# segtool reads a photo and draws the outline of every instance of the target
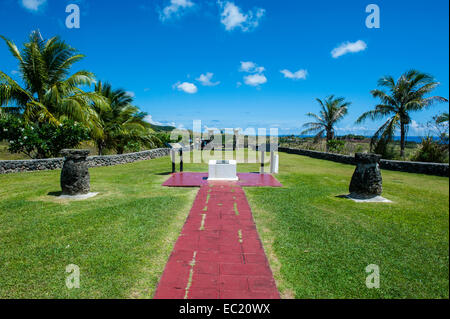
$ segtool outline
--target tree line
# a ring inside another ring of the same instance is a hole
[[[113,87],[107,82],[97,81],[93,73],[86,70],[70,73],[73,65],[82,60],[85,56],[56,36],[44,41],[39,31],[33,31],[20,50],[13,41],[1,36],[12,55],[17,61],[21,85],[0,69],[0,140],[8,141],[8,151],[16,153],[23,153],[33,158],[44,158],[59,155],[60,149],[76,147],[83,141],[88,140],[94,141],[99,154],[112,150],[120,154],[126,151],[135,151],[144,147],[151,148],[163,146],[169,139],[168,133],[155,133],[151,124],[145,121],[146,114],[133,104],[133,97],[123,89]],[[357,120],[356,124],[369,120],[385,120],[370,140],[370,150],[388,157],[395,133],[400,130],[400,157],[404,157],[408,129],[411,123],[411,113],[420,111],[436,103],[449,102],[446,98],[439,96],[428,96],[439,84],[431,75],[415,70],[404,72],[396,81],[392,76],[384,76],[378,80],[379,88],[371,91],[372,96],[380,101],[373,109],[363,113]],[[351,103],[344,98],[331,95],[323,99],[316,99],[320,106],[320,113],[306,113],[315,120],[304,124],[305,129],[302,134],[315,133],[317,138],[325,135],[327,150],[335,143],[335,126],[347,113]],[[436,125],[448,124],[448,112],[435,116]],[[434,148],[433,139],[424,140],[424,149]],[[442,139],[448,139],[448,132],[442,132]]]
[[[129,150],[138,150],[142,147],[153,148],[163,145],[162,136],[154,131],[151,124],[145,121],[146,114],[133,104],[133,97],[121,88],[113,88],[111,84],[96,80],[93,72],[82,70],[71,74],[71,68],[85,56],[56,36],[44,41],[39,31],[33,31],[20,50],[13,41],[1,36],[12,55],[18,61],[18,71],[22,82],[20,84],[0,69],[0,140],[7,140],[9,152],[20,152],[34,158],[57,156],[62,148],[77,147],[81,142],[89,139],[94,141],[100,155],[104,154],[105,150],[113,150],[120,154]]]
[[[367,120],[383,120],[383,124],[377,129],[371,139],[370,150],[387,158],[392,151],[392,143],[396,132],[400,131],[400,157],[404,159],[407,136],[409,127],[412,122],[411,113],[420,111],[436,103],[449,102],[446,98],[439,96],[427,96],[440,84],[431,75],[415,70],[409,70],[403,74],[396,80],[391,76],[384,76],[378,80],[378,88],[370,92],[373,97],[379,99],[379,103],[371,110],[365,112],[357,119],[355,124],[360,124]],[[315,120],[304,124],[305,129],[301,134],[316,133],[316,138],[325,135],[327,152],[335,139],[335,125],[348,113],[348,109],[351,103],[344,98],[331,95],[323,99],[316,99],[320,106],[319,114],[311,113],[305,114]],[[436,152],[448,150],[448,132],[440,132],[442,144],[447,144],[442,147],[433,142],[432,138],[428,137],[423,140],[421,151],[430,153],[430,148],[434,147]],[[448,111],[434,117],[434,124],[438,127],[446,124],[448,131]],[[426,160],[423,154],[419,154],[422,160]]]

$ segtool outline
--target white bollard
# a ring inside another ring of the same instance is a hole
[[[276,154],[274,156],[273,167],[274,165],[273,173],[278,174],[279,168],[279,156],[280,155]]]
[[[171,155],[172,167],[172,173],[175,173],[176,170],[175,165],[175,149],[172,148],[170,151]]]
[[[263,150],[265,149],[261,150],[261,156],[260,161],[261,159],[260,168],[260,174],[264,174],[264,160],[265,150]]]
[[[271,174],[274,173],[274,153],[272,150],[270,153],[270,172]]]
[[[274,151],[271,151],[270,157],[271,155],[270,162],[270,173],[272,174],[276,174],[278,173],[278,169],[279,157],[277,153],[276,155]]]

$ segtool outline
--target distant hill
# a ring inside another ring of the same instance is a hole
[[[162,126],[151,124],[150,124],[152,129],[156,132],[169,132],[175,129],[175,127],[171,126]]]

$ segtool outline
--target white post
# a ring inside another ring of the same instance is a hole
[[[234,129],[233,131],[234,135],[233,140],[233,151],[237,149],[238,147],[238,141],[239,129]]]
[[[261,159],[260,170],[260,174],[264,174],[264,159],[265,151],[263,148],[261,151],[261,156],[260,161]]]
[[[175,165],[175,149],[172,148],[170,151],[171,155],[172,165],[172,173],[175,173],[176,170]]]
[[[270,152],[270,173],[273,174],[274,172],[274,152],[272,149]]]
[[[278,174],[279,170],[279,156],[280,155],[276,154],[274,156],[274,173],[277,174]]]

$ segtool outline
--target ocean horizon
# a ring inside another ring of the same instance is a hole
[[[408,142],[412,142],[421,143],[422,141],[426,136],[407,136],[406,141]],[[306,138],[310,138],[315,136],[313,135],[305,135],[287,134],[282,134],[284,135],[279,135],[279,137],[285,137],[294,135],[295,137]],[[399,141],[401,137],[399,136],[395,136],[392,138],[396,141]],[[438,136],[431,136],[433,139],[434,140],[436,141],[440,139]],[[360,135],[358,136],[363,136],[367,138],[371,138],[373,136]],[[345,136],[343,135],[338,135],[337,137],[341,136]],[[353,134],[356,135],[358,134]]]

